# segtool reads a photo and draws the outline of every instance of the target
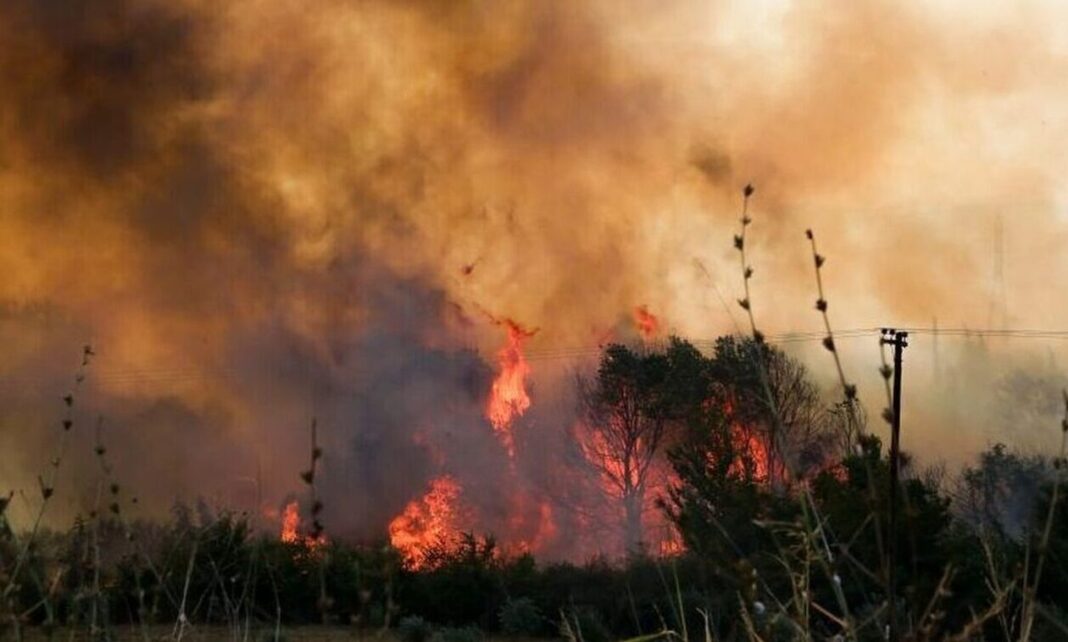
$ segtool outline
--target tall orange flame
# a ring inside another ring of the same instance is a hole
[[[286,505],[282,515],[282,523],[280,535],[280,541],[288,543],[297,543],[300,539],[298,529],[300,521],[299,512],[299,503],[295,500],[290,502]]]
[[[515,458],[515,444],[511,425],[517,416],[522,416],[532,403],[526,389],[526,379],[531,371],[522,351],[524,342],[537,332],[526,330],[509,318],[502,322],[507,327],[508,333],[507,343],[498,353],[498,373],[493,382],[486,410],[486,415],[511,459]]]
[[[299,502],[296,499],[287,503],[281,515],[281,529],[279,537],[282,542],[296,544],[302,544],[310,548],[314,548],[327,543],[325,535],[320,535],[317,539],[310,536],[303,536],[300,531],[301,522]]]
[[[409,502],[401,514],[394,518],[389,525],[389,533],[391,544],[402,554],[406,567],[413,569],[423,568],[427,563],[426,554],[431,547],[448,542],[458,531],[458,502],[462,489],[458,482],[448,475],[432,480],[429,491],[420,499]]]

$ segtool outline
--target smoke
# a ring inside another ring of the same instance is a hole
[[[528,342],[533,351],[593,345],[629,326],[632,310],[645,305],[667,331],[699,338],[733,330],[729,309],[741,281],[730,244],[744,182],[757,184],[752,234],[754,309],[769,333],[820,328],[803,229],[814,227],[826,255],[832,319],[840,328],[903,324],[983,327],[996,306],[1009,326],[1057,327],[1064,307],[1048,290],[1066,276],[1056,258],[1065,240],[1063,166],[1066,43],[1053,30],[1062,9],[1034,2],[1001,11],[948,3],[912,8],[875,0],[833,6],[814,2],[705,3],[381,2],[33,2],[17,0],[0,7],[0,324],[5,347],[0,369],[1,485],[27,488],[51,451],[51,434],[83,342],[100,353],[78,404],[84,445],[99,414],[120,476],[159,511],[174,497],[203,495],[244,505],[293,493],[307,456],[309,418],[317,415],[328,448],[322,489],[332,527],[372,536],[434,477],[447,471],[478,495],[484,511],[508,503],[508,464],[483,414],[501,332],[489,319],[509,317],[540,332]],[[971,348],[945,340],[940,359],[977,383],[948,392],[910,391],[926,418],[918,446],[935,456],[959,457],[950,418],[1028,358],[1009,359],[1019,345],[997,346],[981,364],[965,359]],[[517,441],[544,447],[518,470],[517,485],[548,474],[537,468],[568,410],[557,397],[568,367],[535,361],[537,421],[523,425]],[[846,365],[880,409],[875,344],[845,346]],[[970,445],[978,448],[996,432],[983,422]],[[932,372],[932,357],[917,355],[908,368]],[[1005,222],[1001,250],[991,234],[997,215]],[[816,366],[823,355],[803,347],[797,353]],[[87,459],[67,479],[93,474]]]

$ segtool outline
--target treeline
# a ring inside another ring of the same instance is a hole
[[[388,546],[353,546],[342,542],[282,541],[258,533],[247,516],[177,507],[167,524],[130,521],[106,500],[68,532],[15,533],[0,520],[0,625],[6,635],[31,626],[84,628],[104,637],[117,625],[229,626],[237,639],[250,629],[270,635],[303,623],[328,623],[365,630],[392,629],[412,642],[432,637],[461,640],[489,633],[570,637],[587,642],[653,634],[726,640],[884,639],[891,598],[907,640],[1060,640],[1068,630],[1068,517],[1059,507],[1062,457],[1024,457],[998,445],[953,479],[925,471],[906,458],[897,531],[888,530],[889,461],[855,400],[826,404],[802,366],[763,342],[726,337],[707,356],[677,338],[658,348],[607,347],[597,372],[581,384],[586,421],[610,446],[595,453],[627,519],[628,559],[542,565],[530,556],[503,555],[489,534],[469,534],[430,551],[421,570],[405,569],[400,554]],[[655,558],[642,550],[640,517],[630,503],[654,499],[677,528],[686,552]],[[889,596],[887,579],[893,562],[899,589]],[[660,483],[647,472],[665,464],[669,473]],[[899,554],[890,559],[891,537]]]

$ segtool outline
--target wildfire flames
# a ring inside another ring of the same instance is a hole
[[[742,455],[732,466],[731,472],[747,475],[758,481],[768,481],[769,469],[769,461],[767,448],[763,440],[751,430],[746,427],[738,425],[732,425],[732,436],[735,450]]]
[[[515,418],[524,414],[532,403],[526,389],[526,380],[530,372],[530,367],[525,358],[522,350],[524,342],[537,332],[526,330],[509,318],[500,323],[506,326],[508,333],[507,343],[498,353],[498,373],[493,382],[486,410],[486,415],[512,460],[515,456],[515,443],[512,431],[512,424]]]
[[[446,475],[433,480],[428,491],[422,498],[409,502],[401,514],[392,520],[388,528],[391,543],[402,555],[407,567],[417,569],[425,566],[427,552],[435,546],[449,543],[460,529],[458,503],[462,490],[458,482],[450,476]]]
[[[634,309],[633,314],[635,323],[643,339],[648,341],[655,337],[658,333],[660,328],[660,321],[658,317],[651,313],[646,305],[640,305]]]
[[[282,542],[296,544],[303,544],[311,549],[326,543],[325,535],[321,535],[317,538],[301,534],[301,523],[299,502],[296,499],[287,503],[281,515],[281,528],[279,537]]]
[[[729,400],[724,403],[723,409],[724,415],[729,422],[733,446],[738,456],[735,462],[731,465],[730,472],[741,476],[750,476],[757,481],[765,481],[769,479],[770,468],[769,453],[767,445],[762,437],[750,426],[746,425],[735,416],[733,403]]]
[[[292,501],[286,505],[282,515],[282,523],[280,535],[280,540],[287,543],[297,543],[300,539],[298,532],[300,522],[299,511],[299,505],[297,501]]]

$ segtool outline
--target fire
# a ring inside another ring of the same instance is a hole
[[[585,429],[580,425],[577,434],[581,435],[580,445],[584,458],[600,472],[602,490],[606,495],[617,498],[622,497],[623,487],[637,487],[641,481],[638,476],[638,471],[636,467],[627,467],[624,462],[617,458],[617,454],[602,432]],[[642,447],[640,438],[636,443],[637,448]]]
[[[634,320],[639,332],[644,340],[649,341],[657,335],[660,329],[660,322],[659,318],[649,311],[648,307],[643,304],[635,308],[633,312]]]
[[[552,506],[549,501],[539,498],[528,492],[518,492],[512,498],[512,504],[506,526],[507,538],[504,549],[511,553],[536,553],[542,550],[556,538],[558,531]]]
[[[731,467],[731,472],[741,475],[751,475],[754,480],[766,482],[769,478],[769,459],[767,447],[763,440],[750,429],[739,425],[732,425],[731,430],[735,450],[739,453],[739,459],[734,462]]]
[[[391,543],[403,556],[405,565],[413,570],[426,566],[426,556],[429,549],[437,545],[448,543],[458,531],[459,511],[458,502],[462,489],[458,482],[447,475],[433,480],[426,495],[420,499],[409,502],[401,514],[394,518],[389,525],[389,534]]]
[[[282,524],[280,536],[280,541],[288,543],[296,543],[300,541],[298,530],[300,524],[299,509],[299,503],[295,500],[290,502],[286,505],[282,515]]]
[[[661,557],[671,557],[680,555],[686,552],[686,547],[681,536],[673,526],[670,524],[661,529],[662,533],[657,549],[658,552]]]
[[[586,512],[599,524],[617,524],[623,528],[627,528],[627,503],[632,502],[639,512],[638,525],[640,544],[647,552],[664,556],[677,555],[684,551],[685,547],[673,524],[658,504],[668,489],[677,484],[678,480],[669,463],[662,455],[656,455],[644,470],[640,463],[640,456],[628,457],[617,445],[613,445],[603,431],[592,429],[580,421],[573,429],[583,456],[596,474],[595,492],[607,501],[586,508]],[[629,545],[626,541],[611,542],[600,536],[589,543],[589,551],[601,554],[625,554]],[[634,453],[642,453],[646,443],[639,437],[632,445]]]
[[[728,398],[723,404],[724,415],[730,423],[731,439],[735,450],[739,456],[731,465],[730,472],[737,475],[746,476],[751,475],[756,481],[769,481],[770,463],[768,446],[752,427],[744,425],[734,414],[734,403]]]
[[[526,389],[526,379],[531,370],[522,351],[524,342],[537,332],[526,330],[512,320],[505,320],[501,322],[508,328],[508,342],[498,353],[498,373],[493,382],[486,410],[486,415],[506,450],[510,458],[515,459],[515,443],[511,428],[515,418],[524,414],[532,403]]]
[[[281,528],[279,538],[283,543],[302,544],[310,548],[315,548],[327,543],[325,535],[321,535],[317,538],[301,534],[301,523],[299,502],[296,500],[288,502],[281,514]]]

